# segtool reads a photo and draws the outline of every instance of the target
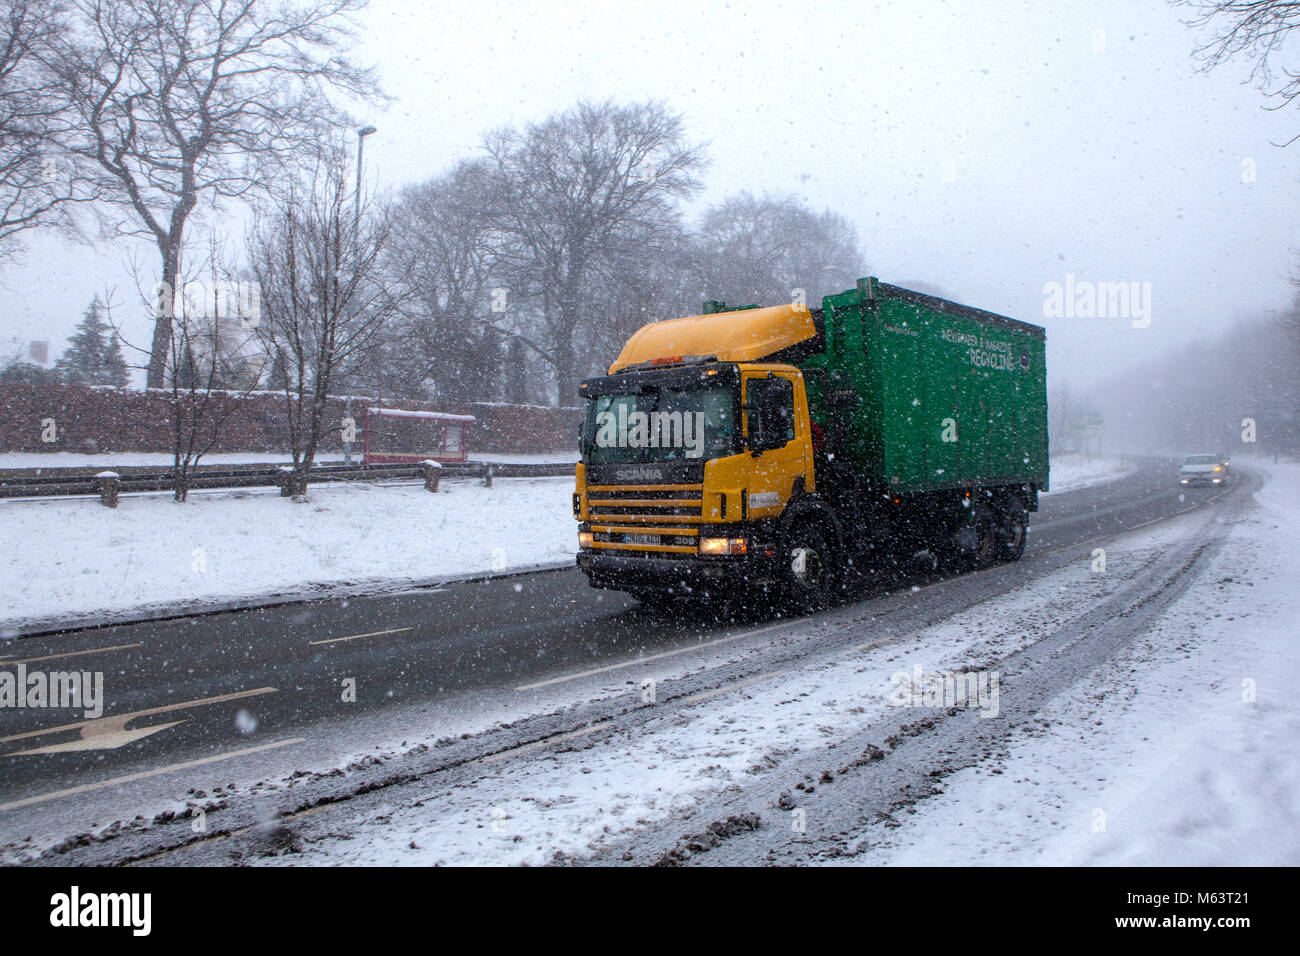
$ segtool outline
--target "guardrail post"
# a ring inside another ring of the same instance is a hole
[[[484,477],[484,483],[485,487],[492,487],[494,474],[495,470],[492,464],[488,464],[485,468]]]
[[[442,467],[440,463],[430,460],[421,461],[421,467],[423,472],[424,482],[426,490],[435,493],[437,492],[441,475]]]
[[[118,497],[120,490],[120,477],[116,472],[106,471],[96,474],[96,489],[100,496],[102,505],[112,508],[116,508],[118,504]]]

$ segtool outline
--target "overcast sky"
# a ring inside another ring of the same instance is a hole
[[[854,222],[872,275],[1048,326],[1049,374],[1079,385],[1245,316],[1286,307],[1300,243],[1300,146],[1274,147],[1300,132],[1300,110],[1266,111],[1260,92],[1244,84],[1245,63],[1201,75],[1191,57],[1197,34],[1179,21],[1188,13],[1162,3],[1109,0],[1083,4],[983,0],[978,4],[920,2],[879,3],[627,3],[371,0],[360,59],[376,65],[394,104],[361,117],[379,128],[366,144],[367,181],[383,190],[425,179],[472,155],[487,128],[536,121],[581,99],[664,100],[683,116],[690,139],[707,143],[712,163],[698,208],[742,189],[794,194]],[[21,263],[0,270],[0,343],[50,338],[53,358],[94,293],[113,286],[124,303],[135,288],[126,264],[133,251],[147,269],[157,269],[151,247],[82,247],[40,237]],[[1130,318],[1046,318],[1044,285],[1077,281],[1151,283],[1151,325],[1135,329]],[[149,325],[143,317],[128,326],[145,342]]]

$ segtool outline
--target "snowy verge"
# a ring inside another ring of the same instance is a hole
[[[96,454],[65,452],[33,453],[24,452],[0,452],[0,470],[77,468],[88,467],[147,467],[170,468],[174,463],[174,456],[169,453],[139,452],[107,452]],[[204,455],[200,460],[200,466],[263,464],[272,465],[292,462],[291,455],[268,452],[245,452]],[[330,454],[320,462],[342,460],[335,455]]]
[[[3,452],[0,456],[0,470],[88,467],[149,467],[170,468],[175,461],[171,453],[136,452],[108,452],[97,454],[62,452],[39,453]],[[471,461],[490,461],[496,463],[523,464],[564,464],[577,462],[577,453],[568,451],[525,454],[517,453],[473,452],[468,456]],[[241,452],[204,455],[199,462],[200,466],[260,464],[275,465],[292,462],[291,455],[269,452]],[[318,464],[343,463],[340,453],[333,451],[318,459]],[[359,450],[354,457],[360,462]]]
[[[1063,454],[1050,458],[1050,491],[1042,494],[1057,494],[1079,490],[1083,488],[1106,483],[1123,477],[1134,470],[1131,461],[1122,462],[1118,456],[1087,458],[1077,454]]]
[[[182,505],[163,495],[124,495],[117,509],[106,509],[93,500],[0,500],[0,537],[22,545],[0,551],[0,580],[7,581],[0,603],[0,632],[31,633],[36,621],[77,620],[92,624],[118,619],[129,608],[154,617],[182,609],[208,610],[229,607],[249,598],[281,600],[366,593],[425,584],[433,579],[515,571],[572,561],[576,540],[570,502],[572,478],[498,479],[490,489],[475,481],[445,480],[435,495],[418,483],[352,483],[313,486],[305,504],[281,498],[274,488],[194,494]]]
[[[1040,728],[1013,741],[1006,756],[957,773],[945,781],[945,793],[926,800],[880,851],[862,857],[860,862],[906,864],[1172,865],[1177,866],[1296,865],[1300,860],[1300,717],[1294,705],[1294,689],[1300,682],[1300,642],[1295,641],[1295,622],[1300,615],[1300,548],[1300,464],[1260,465],[1266,483],[1197,587],[1179,599],[1156,626],[1126,652],[1042,712]]]

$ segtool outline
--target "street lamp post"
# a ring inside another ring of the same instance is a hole
[[[357,131],[358,138],[357,171],[354,198],[354,230],[359,227],[359,204],[362,169],[364,138],[378,131],[374,125],[367,125]]]
[[[357,166],[354,196],[354,240],[359,251],[359,234],[360,194],[363,166],[363,160],[364,138],[378,131],[374,125],[366,125],[357,131],[358,141]],[[344,464],[352,464],[352,442],[344,441]],[[351,402],[348,401],[345,414],[350,419],[352,415]]]

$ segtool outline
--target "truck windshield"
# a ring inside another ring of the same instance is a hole
[[[675,389],[660,387],[643,388],[635,392],[599,394],[588,400],[582,436],[583,460],[593,463],[644,462],[686,459],[710,459],[734,453],[736,447],[735,394],[733,387]]]

